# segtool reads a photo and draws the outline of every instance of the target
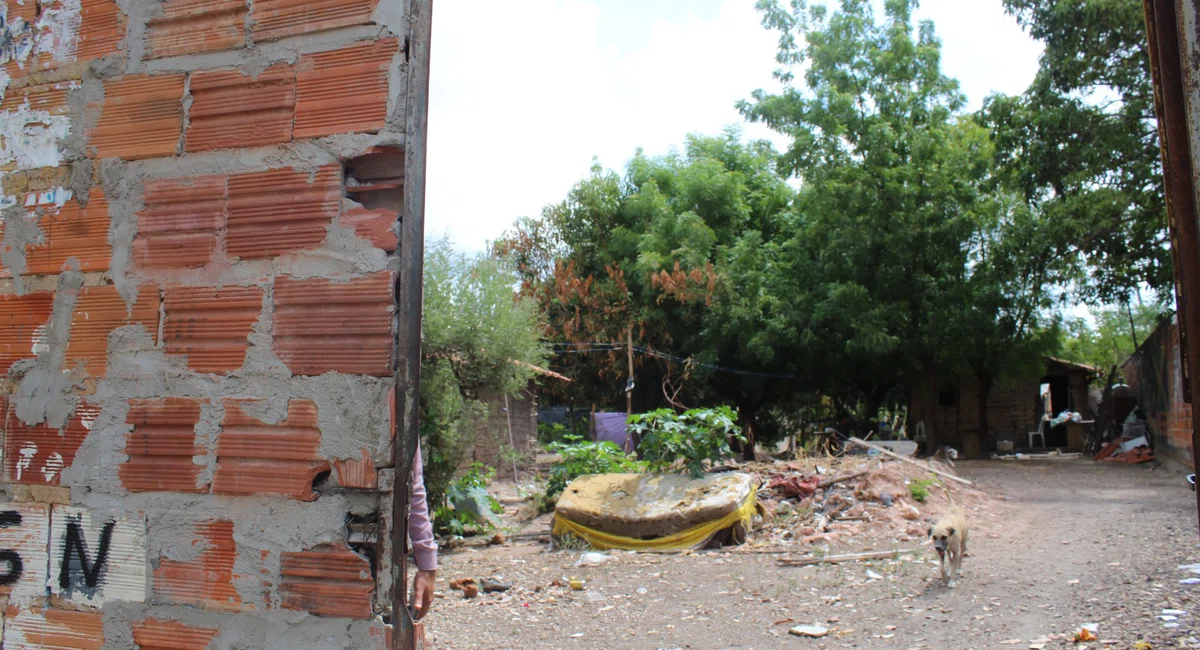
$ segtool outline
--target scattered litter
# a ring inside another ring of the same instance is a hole
[[[584,635],[584,633],[580,632],[570,635],[570,638],[579,639],[577,638],[582,638]]]
[[[1161,613],[1164,615],[1180,616],[1184,616],[1189,615],[1187,611],[1176,609],[1163,609]]]
[[[497,580],[484,580],[482,583],[482,588],[485,593],[501,593],[510,590],[512,586],[509,584],[501,582]]]
[[[869,580],[882,580],[883,576],[870,569],[867,569],[866,574]]]
[[[1076,633],[1074,639],[1076,643],[1089,642],[1099,640],[1095,633],[1086,626],[1084,626],[1080,631]]]
[[[1163,621],[1172,622],[1178,620],[1178,616],[1172,615],[1168,615],[1164,614],[1159,616],[1158,618]]]
[[[1185,565],[1179,565],[1177,570],[1189,571],[1194,574],[1200,575],[1200,562],[1195,564]]]
[[[766,484],[765,489],[771,490],[784,499],[796,498],[806,498],[815,493],[820,483],[820,479],[816,476],[811,476],[806,478],[799,475],[775,476]]]
[[[451,589],[463,592],[464,598],[469,599],[477,597],[479,591],[473,578],[462,578],[454,580],[449,583]]]
[[[1200,578],[1189,578],[1180,580],[1180,584],[1187,585],[1191,585],[1200,584]]]
[[[576,579],[571,579],[569,582],[570,589],[576,591],[581,591],[584,589],[585,583],[584,581]]]
[[[790,634],[803,637],[814,638],[818,638],[826,636],[829,631],[827,628],[816,625],[802,625],[791,628],[789,631]]]
[[[1019,639],[1011,639],[999,642],[1003,645],[1013,645],[1020,644],[1022,641]]]
[[[644,587],[641,587],[636,590],[637,595],[644,595],[648,594],[648,589]]]
[[[603,553],[591,552],[581,553],[581,556],[574,566],[579,567],[584,567],[599,566],[611,560],[611,556]]]

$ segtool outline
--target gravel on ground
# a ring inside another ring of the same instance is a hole
[[[972,542],[956,589],[946,589],[937,578],[936,556],[924,539],[912,538],[893,546],[920,548],[920,553],[904,559],[802,567],[778,567],[779,550],[805,556],[815,547],[796,538],[778,549],[774,545],[683,554],[608,553],[599,566],[578,566],[583,551],[550,551],[543,542],[516,540],[505,545],[449,551],[442,556],[434,608],[425,625],[432,647],[443,649],[566,648],[573,649],[666,648],[884,648],[946,650],[1050,648],[1200,648],[1200,584],[1186,584],[1200,575],[1180,566],[1200,563],[1195,497],[1181,475],[1149,465],[1124,465],[1069,459],[958,462],[958,472],[993,497],[993,505],[968,510]],[[509,590],[466,599],[448,586],[449,581],[468,577],[511,585]],[[789,629],[808,624],[828,630],[820,638],[795,637]],[[1094,624],[1098,640],[1078,644],[1073,639],[1085,624]],[[854,550],[852,537],[840,539],[832,553]],[[862,547],[880,548],[880,541],[863,536]],[[572,590],[570,581],[583,581],[583,590]]]

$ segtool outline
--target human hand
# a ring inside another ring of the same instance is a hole
[[[411,608],[414,620],[421,620],[428,612],[432,605],[436,575],[436,570],[425,571],[419,570],[414,577],[411,598]]]

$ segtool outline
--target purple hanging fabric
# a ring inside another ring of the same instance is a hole
[[[626,414],[622,412],[597,412],[594,416],[595,441],[610,441],[626,451],[633,451],[628,447],[629,443],[626,419]]]

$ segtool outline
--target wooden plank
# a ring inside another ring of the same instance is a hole
[[[887,456],[915,466],[937,475],[957,482],[969,486],[973,486],[972,482],[936,469],[926,464],[919,461],[901,456],[881,447],[864,441],[856,437],[850,437],[850,441],[865,447],[876,450]]]
[[[856,561],[884,559],[897,559],[902,555],[914,554],[919,553],[921,549],[900,550],[868,552],[826,556],[818,556],[796,559],[778,559],[778,565],[785,567],[796,567],[820,564],[833,564]]]

